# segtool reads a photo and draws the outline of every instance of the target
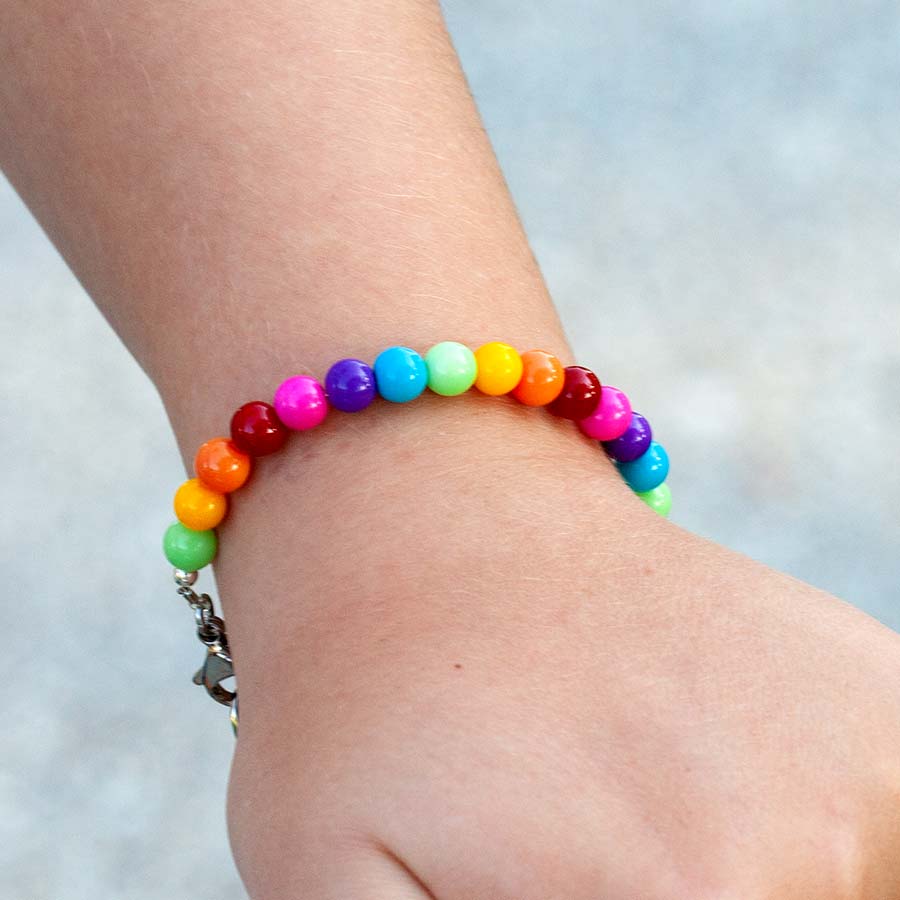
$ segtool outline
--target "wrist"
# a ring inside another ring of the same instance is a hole
[[[573,557],[573,534],[598,546],[609,545],[647,510],[626,487],[601,449],[567,422],[503,399],[472,394],[448,399],[426,394],[410,405],[376,404],[362,415],[334,416],[313,431],[298,436],[277,455],[259,460],[258,470],[236,498],[233,511],[218,529],[222,540],[214,568],[239,668],[268,665],[274,648],[314,622],[327,629],[329,620],[349,618],[367,630],[376,611],[395,604],[395,614],[429,617],[449,614],[460,602],[493,605],[504,582],[531,581],[540,594],[548,586],[539,584],[550,562],[561,573],[587,562]]]

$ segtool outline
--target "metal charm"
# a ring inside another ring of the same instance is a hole
[[[232,691],[222,686],[222,682],[235,675],[224,621],[216,615],[214,605],[209,595],[196,593],[192,588],[197,579],[197,572],[186,572],[176,568],[174,574],[178,594],[185,598],[194,613],[197,637],[206,646],[206,652],[202,665],[193,678],[193,683],[203,686],[211,697],[219,703],[230,707],[230,720],[236,737],[238,730],[238,714],[237,691]]]

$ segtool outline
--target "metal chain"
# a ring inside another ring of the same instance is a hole
[[[197,594],[193,588],[198,576],[198,572],[188,572],[175,568],[173,574],[178,594],[184,598],[194,613],[197,638],[206,646],[206,654],[202,665],[193,678],[193,683],[203,686],[211,697],[219,703],[230,707],[230,720],[236,737],[238,730],[238,693],[224,688],[221,683],[234,675],[233,665],[224,621],[216,615],[213,602],[208,594]]]

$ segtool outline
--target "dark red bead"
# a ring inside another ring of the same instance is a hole
[[[601,384],[597,376],[589,369],[579,366],[567,366],[564,371],[565,380],[562,391],[554,401],[546,407],[554,415],[577,421],[591,416],[596,410],[600,402],[601,392]]]
[[[280,450],[284,444],[288,434],[287,428],[279,419],[273,405],[260,401],[252,401],[241,406],[234,414],[231,421],[231,437],[234,444],[242,451],[252,456],[263,456]]]

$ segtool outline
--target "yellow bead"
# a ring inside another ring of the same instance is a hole
[[[227,509],[227,500],[225,495],[211,489],[197,478],[192,478],[182,484],[175,493],[174,508],[176,516],[185,527],[197,531],[205,531],[216,527],[225,516]]]
[[[515,349],[507,344],[499,342],[490,342],[480,347],[475,353],[478,371],[475,383],[476,388],[483,393],[493,396],[503,395],[513,390],[518,384],[522,376],[523,366],[521,357]]]

